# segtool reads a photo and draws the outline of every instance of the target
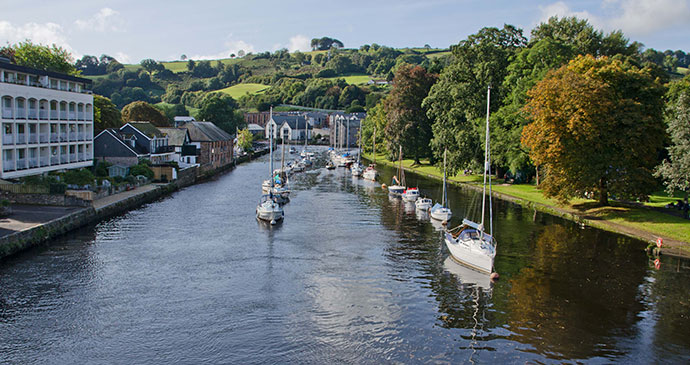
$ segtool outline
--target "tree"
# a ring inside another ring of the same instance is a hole
[[[158,109],[147,103],[142,101],[135,101],[125,106],[122,110],[122,120],[126,123],[132,121],[147,121],[158,127],[166,127],[170,125],[166,116],[160,111]]]
[[[328,37],[324,37],[320,38],[312,38],[311,43],[312,50],[328,50],[334,47],[337,48],[343,48],[344,44],[339,40]]]
[[[236,112],[238,107],[237,102],[229,95],[222,93],[207,93],[201,101],[199,111],[197,115],[197,119],[213,122],[217,126],[230,134],[234,134],[237,128],[242,127],[244,123],[244,119],[240,112]]]
[[[415,163],[419,164],[422,157],[432,156],[429,150],[429,143],[432,137],[432,130],[431,123],[422,104],[430,89],[437,79],[437,75],[427,73],[423,67],[404,64],[396,71],[394,79],[394,86],[384,104],[388,120],[385,130],[385,136],[391,151],[397,150],[397,146],[402,146],[404,155],[414,158]]]
[[[671,139],[671,144],[668,148],[669,158],[663,161],[657,168],[654,175],[663,179],[668,193],[672,196],[675,190],[680,190],[684,192],[686,200],[690,189],[690,93],[682,92],[676,101],[668,106],[667,119],[668,128],[667,131]]]
[[[546,196],[553,197],[564,203],[572,198],[582,196],[588,192],[595,192],[601,205],[608,205],[609,194],[614,194],[618,198],[640,199],[646,196],[656,185],[652,175],[658,151],[662,148],[665,137],[662,109],[663,86],[653,76],[650,68],[641,69],[633,65],[605,57],[579,56],[568,64],[551,73],[527,93],[529,98],[524,110],[531,121],[523,130],[522,141],[530,151],[530,156],[536,165],[545,167],[546,176],[541,186]]]
[[[150,74],[154,72],[155,71],[160,71],[166,68],[163,65],[152,59],[145,59],[140,62],[140,66]]]
[[[180,60],[184,61],[188,59],[187,58],[186,54],[182,54],[180,57]]]
[[[376,150],[378,154],[384,153],[390,155],[390,153],[387,149],[384,137],[384,132],[387,122],[387,115],[382,102],[369,109],[366,117],[362,122],[362,130],[361,134],[362,142],[362,149],[367,152],[372,152],[373,148],[373,140],[374,126],[376,129]]]
[[[239,50],[237,54],[239,58],[240,57],[246,56],[245,55],[245,51],[243,50]]]
[[[452,47],[453,63],[443,70],[438,81],[431,89],[423,105],[428,111],[429,118],[433,120],[433,137],[431,145],[436,156],[440,158],[446,149],[448,150],[448,170],[452,174],[470,164],[480,164],[483,160],[482,141],[483,128],[486,111],[486,86],[492,84],[491,110],[496,112],[507,92],[501,86],[507,74],[507,69],[511,59],[526,43],[521,30],[506,24],[502,29],[492,28],[484,28]]]
[[[122,117],[120,112],[111,100],[103,96],[94,94],[94,131],[96,134],[105,129],[110,128],[118,128],[122,126]]]
[[[252,151],[252,145],[253,137],[254,137],[250,131],[247,128],[239,130],[237,137],[238,141],[238,145],[243,151],[247,152]]]
[[[18,65],[25,66],[37,69],[56,72],[73,75],[78,72],[73,65],[73,59],[71,54],[63,48],[55,45],[47,46],[32,43],[29,39],[7,47],[6,50],[0,51],[0,53],[10,56],[12,62]]]

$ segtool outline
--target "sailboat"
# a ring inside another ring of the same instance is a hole
[[[430,214],[432,218],[443,222],[447,222],[451,219],[452,215],[451,209],[447,207],[447,197],[446,174],[446,161],[447,149],[444,152],[444,165],[443,184],[443,188],[442,203],[440,204],[436,203],[430,210]]]
[[[273,194],[274,183],[273,168],[273,139],[274,129],[269,134],[270,157],[269,170],[270,189],[268,194],[263,194],[256,209],[256,215],[257,219],[270,222],[273,225],[280,221],[282,221],[284,217],[284,210],[276,200]],[[272,117],[272,107],[271,109],[271,119]]]
[[[368,166],[364,171],[363,174],[363,178],[368,180],[375,181],[378,176],[378,172],[375,168],[376,164],[376,126],[374,123],[373,140],[373,163]]]
[[[360,118],[359,133],[359,141],[357,159],[356,163],[353,163],[351,167],[351,172],[353,176],[357,177],[362,176],[363,172],[363,167],[362,167],[360,158],[361,152],[361,120]]]
[[[405,183],[404,171],[402,167],[402,145],[399,148],[399,159],[398,176],[393,176],[393,184],[388,187],[389,194],[399,196],[403,194],[406,188]]]
[[[489,131],[490,97],[491,87],[489,86],[487,92],[487,105],[484,174],[481,223],[478,224],[468,219],[464,219],[461,225],[449,230],[444,233],[444,240],[452,258],[456,261],[486,273],[492,273],[497,243],[493,236],[492,225],[491,189],[490,164],[490,144]],[[487,180],[488,176],[489,194],[489,233],[486,232],[484,222],[487,196],[486,192]]]

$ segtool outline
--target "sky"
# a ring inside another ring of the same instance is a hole
[[[374,43],[394,47],[420,47],[428,44],[433,47],[444,48],[457,43],[483,27],[510,24],[522,28],[526,37],[536,25],[552,16],[579,16],[605,32],[620,30],[632,41],[642,42],[648,48],[690,51],[690,0],[586,0],[582,1],[492,0],[361,0],[339,1],[317,0],[270,0],[266,1],[230,0],[197,1],[163,0],[128,0],[112,1],[90,0],[34,0],[30,2],[11,0],[0,0],[0,42],[4,45],[30,39],[35,43],[59,45],[70,51],[76,59],[84,55],[111,55],[123,63],[139,63],[142,59],[151,58],[161,61],[179,60],[183,54],[192,59],[209,59],[226,58],[240,50],[256,53],[284,48],[305,51],[310,50],[310,39],[326,36],[341,40],[347,48],[357,48],[362,45]]]

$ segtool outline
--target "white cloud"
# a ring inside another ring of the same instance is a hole
[[[88,19],[84,20],[79,19],[74,22],[78,29],[85,30],[102,32],[109,31],[122,31],[124,28],[124,22],[118,11],[106,7],[99,10],[100,11]]]
[[[310,41],[306,36],[300,35],[296,35],[291,37],[288,44],[287,48],[290,52],[301,51],[307,51],[311,50]]]
[[[50,45],[54,44],[63,48],[71,53],[76,60],[82,56],[76,53],[68,43],[61,25],[53,23],[46,23],[40,24],[31,22],[20,26],[16,26],[9,22],[5,21],[0,21],[0,38],[5,40],[10,44],[20,42],[28,39],[34,43],[45,45]]]
[[[128,54],[121,52],[116,52],[113,56],[117,61],[124,64],[128,64],[132,63],[132,59],[131,58]]]
[[[229,58],[231,54],[237,55],[240,50],[242,50],[246,53],[255,52],[254,46],[244,41],[240,40],[236,40],[232,39],[232,34],[230,34],[227,40],[224,45],[225,46],[225,50],[215,54],[203,55],[193,55],[188,58],[195,60],[212,60],[225,58]]]
[[[586,11],[574,11],[565,3],[561,1],[545,6],[540,7],[541,15],[541,21],[545,21],[552,16],[564,17],[569,16],[575,16],[579,18],[586,19],[596,28],[601,28],[608,31],[621,29],[626,35],[647,35],[659,30],[667,29],[685,23],[690,16],[690,0],[602,0],[601,7],[609,16],[598,16]]]

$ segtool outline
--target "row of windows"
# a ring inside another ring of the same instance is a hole
[[[3,149],[2,165],[3,172],[65,164],[88,161],[93,159],[92,148],[91,144],[81,144],[77,145],[28,148],[18,149]]]
[[[37,87],[41,87],[59,90],[83,93],[88,93],[92,92],[86,87],[86,84],[78,82],[57,79],[46,76],[27,74],[5,70],[0,73],[0,81],[2,82]]]
[[[59,120],[92,121],[93,117],[93,106],[89,103],[82,103],[61,101],[53,100],[49,101],[44,99],[39,100],[32,98],[28,99],[20,98],[13,98],[5,95],[2,99],[2,119],[26,119]]]

